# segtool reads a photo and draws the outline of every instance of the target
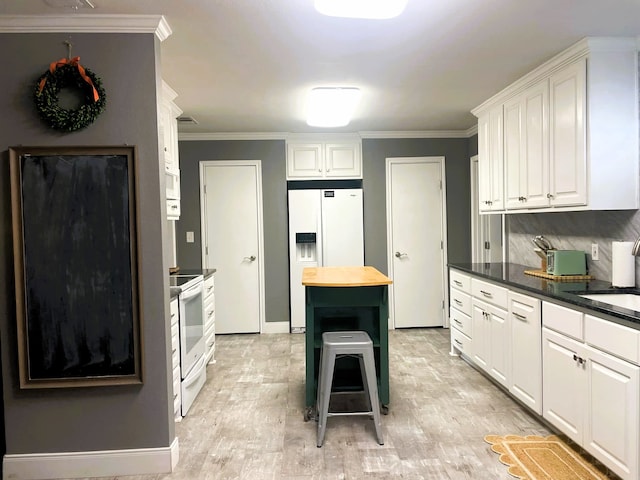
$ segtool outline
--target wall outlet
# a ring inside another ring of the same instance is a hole
[[[194,232],[192,231],[187,231],[186,234],[186,242],[189,243],[194,243]]]
[[[592,260],[596,261],[599,260],[599,247],[597,243],[592,243],[591,248],[591,254]]]

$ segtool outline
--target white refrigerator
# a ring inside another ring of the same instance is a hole
[[[301,283],[303,269],[307,267],[328,266],[364,266],[363,203],[363,192],[361,188],[356,189],[305,189],[288,191],[289,241],[291,332],[303,332],[305,325],[305,290]]]

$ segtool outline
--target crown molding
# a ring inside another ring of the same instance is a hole
[[[289,136],[289,134],[285,132],[238,132],[216,133],[184,133],[178,132],[178,139],[181,141],[200,141],[223,140],[286,140]]]
[[[543,80],[562,68],[584,57],[588,57],[591,52],[625,52],[638,51],[639,44],[638,37],[585,37],[523,76],[493,96],[471,111],[475,116],[479,117],[488,109],[509,99],[529,87]]]
[[[200,141],[223,140],[287,140],[320,137],[326,138],[349,137],[359,136],[362,139],[395,139],[422,138],[469,138],[477,133],[477,124],[466,130],[418,131],[376,131],[345,133],[340,133],[332,135],[327,134],[309,133],[269,132],[238,132],[216,133],[195,133],[179,132],[178,137],[180,141]]]
[[[164,16],[160,15],[124,15],[112,14],[106,15],[74,14],[72,15],[0,15],[0,33],[49,33],[53,32],[74,33],[154,33],[162,42],[171,35],[172,31]]]
[[[368,131],[360,132],[360,136],[363,138],[374,139],[399,139],[403,138],[407,139],[412,138],[465,138],[469,136],[465,130],[430,130],[428,131]]]

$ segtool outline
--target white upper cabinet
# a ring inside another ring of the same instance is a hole
[[[359,137],[350,136],[349,138],[341,137],[337,138],[325,137],[311,137],[291,139],[287,142],[287,180],[332,179],[358,179],[362,177],[361,141]]]
[[[587,205],[587,186],[586,179],[587,167],[585,115],[586,107],[586,59],[582,59],[551,75],[550,80],[550,169],[551,177],[549,193],[549,204],[554,206]]]
[[[177,117],[182,114],[182,110],[174,103],[177,93],[163,81],[159,123],[160,131],[160,149],[161,153],[160,157],[161,167],[165,172],[165,184],[167,203],[167,216],[169,220],[178,220],[180,213],[180,175],[178,145],[178,138]]]
[[[504,186],[502,141],[503,137],[503,109],[501,104],[484,113],[478,120],[478,145],[479,151],[478,160],[479,208],[480,212],[500,211],[504,210]]]
[[[559,211],[636,209],[640,207],[639,201],[638,74],[638,49],[635,38],[586,38],[545,63],[473,110],[478,119],[479,178],[494,176],[487,169],[499,170],[492,162],[502,155],[503,161],[504,200],[502,208],[483,208],[486,193],[480,188],[480,211],[513,213],[535,211]],[[498,127],[490,128],[487,124],[489,114],[499,108],[503,110],[503,133]],[[489,156],[489,161],[483,161],[482,156]]]

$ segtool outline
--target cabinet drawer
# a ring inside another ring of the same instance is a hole
[[[471,315],[471,296],[467,294],[455,289],[451,289],[450,295],[451,297],[450,302],[450,306],[467,315]]]
[[[450,326],[454,328],[463,333],[470,338],[472,338],[472,328],[471,317],[459,311],[455,308],[450,308]]]
[[[215,334],[215,321],[212,321],[207,324],[205,324],[204,333],[204,338],[207,339],[210,335]]]
[[[471,355],[471,339],[463,333],[455,328],[451,328],[450,331],[452,345],[460,351],[468,356]]]
[[[180,200],[178,199],[166,199],[167,216],[171,218],[180,216]]]
[[[213,308],[208,309],[206,307],[204,313],[203,311],[204,319],[204,326],[206,330],[207,326],[213,322],[215,318],[215,312]]]
[[[179,309],[178,298],[171,300],[170,305],[170,323],[172,326],[178,324],[179,314]]]
[[[215,276],[211,275],[204,279],[204,288],[203,297],[205,301],[206,302],[210,295],[213,294],[214,290],[214,277]]]
[[[584,340],[584,326],[583,313],[563,306],[547,302],[543,302],[542,309],[542,321],[543,325],[551,329],[562,333],[578,340]]]
[[[486,302],[493,304],[506,310],[508,307],[508,289],[504,288],[492,283],[486,282],[472,277],[471,285],[472,291],[472,295],[477,298],[481,299]]]
[[[468,275],[463,274],[456,270],[449,270],[450,280],[450,287],[455,288],[469,294],[471,293],[471,279]]]
[[[514,292],[509,292],[509,312],[514,319],[521,321],[541,329],[541,323],[540,314],[541,308],[540,306],[541,302],[539,299],[531,297]]]
[[[584,334],[586,343],[594,347],[640,366],[640,331],[636,330],[601,319],[588,314],[585,315]]]
[[[211,331],[209,335],[206,336],[205,350],[206,352],[210,351],[213,347],[215,343],[215,331]]]

